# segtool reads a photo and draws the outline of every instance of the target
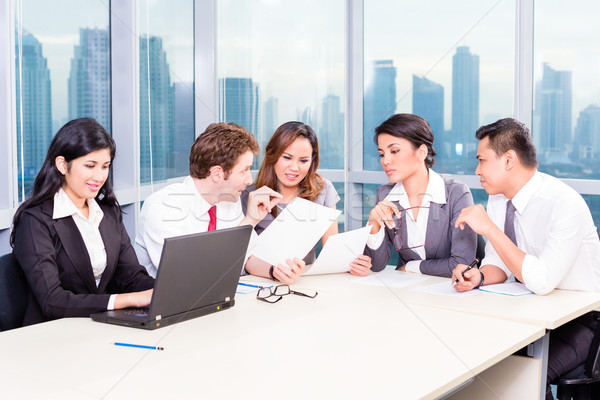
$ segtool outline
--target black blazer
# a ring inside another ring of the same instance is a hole
[[[29,285],[28,303],[23,325],[30,325],[48,320],[66,317],[87,317],[92,313],[106,310],[111,294],[134,292],[153,288],[154,280],[139,263],[122,221],[120,208],[100,205],[104,215],[98,227],[104,243],[107,257],[107,265],[97,288],[89,256],[82,237],[72,217],[52,219],[54,200],[50,199],[39,205],[24,210],[16,227],[13,252],[25,274]]]
[[[429,216],[427,224],[426,241],[432,243],[425,246],[426,259],[420,263],[420,273],[425,274],[446,277],[451,277],[453,269],[460,263],[469,264],[474,260],[477,244],[477,234],[467,225],[464,230],[454,227],[455,222],[463,208],[473,205],[473,200],[470,190],[466,185],[442,176],[445,184],[446,196],[446,204],[441,205],[433,202],[430,205]],[[390,257],[391,251],[396,251],[393,242],[394,235],[393,230],[386,227],[383,243],[378,249],[370,249],[367,245],[364,252],[372,258],[372,271],[378,271],[384,269]],[[398,268],[412,260],[421,260],[416,252],[410,249],[406,249],[399,252]],[[387,196],[395,184],[386,184],[377,188],[376,204]],[[406,213],[402,213],[402,222],[400,232],[403,242],[407,243]],[[398,201],[394,201],[398,208],[402,209]]]

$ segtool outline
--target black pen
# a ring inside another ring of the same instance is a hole
[[[463,276],[464,279],[464,273],[475,267],[479,263],[479,259],[477,258],[473,259],[475,260],[460,274]],[[457,278],[454,283],[455,284],[457,284],[459,281]]]

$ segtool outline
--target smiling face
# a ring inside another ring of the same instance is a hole
[[[308,139],[300,137],[292,142],[284,151],[274,165],[274,170],[278,183],[278,187],[281,191],[282,188],[294,189],[298,188],[300,183],[306,176],[311,166],[313,149]]]
[[[95,198],[106,181],[108,177],[111,161],[111,157],[109,149],[101,149],[75,159],[68,164],[62,156],[56,158],[56,165],[59,170],[65,177],[65,181],[63,185],[63,189],[76,206],[81,207],[85,204],[86,200]]]
[[[381,164],[391,183],[395,183],[403,181],[411,176],[417,171],[424,166],[424,160],[427,154],[427,150],[425,144],[416,149],[411,142],[405,139],[382,133],[377,136],[378,150]]]
[[[504,193],[509,176],[505,167],[506,165],[506,160],[505,156],[498,156],[493,149],[489,147],[489,137],[485,137],[479,142],[477,153],[478,165],[475,172],[480,178],[481,185],[489,195]]]
[[[223,179],[220,183],[220,194],[219,198],[225,201],[230,201],[234,202],[238,200],[242,192],[248,185],[252,184],[252,176],[250,172],[254,156],[252,152],[248,150],[248,151],[239,156],[238,160],[229,173],[226,179]]]

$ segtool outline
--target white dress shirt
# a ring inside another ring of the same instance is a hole
[[[54,195],[53,219],[58,219],[71,216],[73,219],[81,235],[90,258],[92,268],[96,284],[98,287],[107,263],[107,258],[104,243],[99,230],[99,226],[104,214],[94,199],[88,199],[87,203],[89,210],[88,218],[85,217],[68,196],[62,188]],[[110,310],[114,309],[114,304],[116,295],[112,294],[110,297],[107,309]]]
[[[138,228],[134,245],[140,264],[144,265],[151,276],[156,277],[165,238],[203,232],[207,232],[210,219],[208,212],[211,206],[199,193],[191,176],[187,176],[183,182],[170,185],[150,195],[144,202],[138,223]],[[238,225],[244,218],[241,203],[238,198],[237,202],[222,201],[217,204],[217,229],[230,228]]]
[[[425,246],[422,246],[426,241],[427,226],[429,214],[429,208],[423,208],[419,210],[416,221],[412,209],[404,212],[408,217],[404,219],[406,224],[408,240],[404,247],[410,247],[421,246],[412,249],[423,261],[426,257]],[[431,202],[439,204],[446,204],[446,193],[445,184],[441,176],[431,169],[429,169],[429,179],[426,191],[421,202],[421,207],[429,207]],[[401,207],[406,209],[411,207],[407,194],[402,182],[397,182],[385,199],[391,201],[398,201]],[[376,249],[380,247],[383,242],[385,234],[385,229],[380,229],[377,233],[370,235],[367,244],[371,249]],[[418,260],[408,261],[405,267],[406,271],[414,272],[420,274],[420,267],[421,261]]]
[[[526,255],[522,265],[523,282],[529,289],[537,294],[546,294],[557,288],[600,292],[600,240],[589,209],[582,197],[573,189],[558,179],[536,171],[533,177],[513,198],[512,202],[516,209],[514,223],[517,245]],[[487,212],[492,221],[503,230],[508,199],[502,194],[489,196]],[[482,265],[491,264],[499,267],[507,274],[508,280],[515,280],[489,241]]]

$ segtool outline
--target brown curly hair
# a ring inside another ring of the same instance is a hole
[[[210,124],[207,128],[195,141],[191,148],[189,163],[190,167],[190,175],[194,178],[203,179],[210,175],[210,168],[217,165],[222,167],[226,180],[232,169],[237,162],[240,156],[250,150],[254,155],[258,155],[259,151],[259,147],[257,142],[253,135],[244,128],[234,123],[221,122]]]

